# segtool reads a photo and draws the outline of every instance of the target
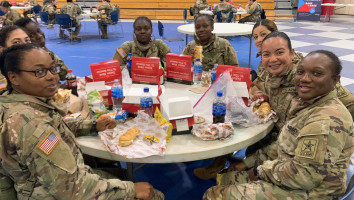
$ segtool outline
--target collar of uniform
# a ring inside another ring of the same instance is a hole
[[[154,40],[150,40],[150,42],[148,44],[144,45],[139,42],[136,38],[137,37],[133,36],[133,40],[138,49],[142,52],[146,52],[147,50],[151,49],[152,45],[153,46],[155,38]]]
[[[297,114],[297,113],[305,108],[309,108],[309,109],[317,106],[329,100],[337,97],[337,93],[335,89],[330,92],[326,94],[319,96],[309,100],[302,100],[301,98],[297,97],[292,100],[291,105],[289,112],[289,114],[290,118],[291,118]]]
[[[203,46],[203,49],[212,49],[216,48],[216,41],[215,43],[217,36],[216,38],[215,34],[212,34],[211,40],[207,43],[204,46],[201,42],[197,37],[198,36],[194,35],[194,38],[196,45],[201,46]]]
[[[293,78],[296,70],[293,64],[291,62],[288,67],[284,68],[284,69],[281,73],[277,75],[273,75],[269,73],[268,74],[268,79],[267,81],[271,88],[279,88],[280,86],[281,85],[286,86],[293,85]]]

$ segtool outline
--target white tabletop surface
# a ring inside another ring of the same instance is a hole
[[[82,20],[83,19],[92,19],[89,17],[95,16],[99,16],[100,14],[99,12],[95,12],[85,11],[81,13],[78,17],[78,19]]]
[[[248,146],[258,141],[270,132],[273,127],[273,122],[268,122],[268,123],[249,128],[235,127],[234,136],[225,140],[204,141],[190,134],[180,135],[172,135],[170,143],[167,144],[167,148],[164,156],[153,156],[142,158],[128,159],[119,155],[109,152],[101,141],[99,136],[85,136],[77,137],[77,140],[83,153],[93,156],[106,159],[126,162],[147,163],[166,163],[183,162],[199,160],[216,157],[218,156],[227,154]],[[198,99],[202,95],[193,93],[188,90],[191,86],[167,82],[165,85],[166,89],[165,92],[169,97],[185,96],[189,96],[192,102],[192,106]]]
[[[354,6],[354,4],[343,4],[329,3],[320,4],[323,6],[339,6],[337,7],[342,6],[344,7],[347,6],[351,7]]]
[[[233,36],[244,35],[248,35],[252,34],[253,25],[248,24],[230,23],[214,23],[214,29],[213,33],[217,35],[218,36]],[[182,25],[177,28],[178,32],[184,33],[185,34],[194,35],[195,31],[195,29],[194,24],[184,24],[186,25]]]
[[[207,10],[203,10],[199,11],[200,14],[204,14],[213,15],[214,14],[213,11]],[[239,15],[243,14],[247,14],[247,12],[243,9],[237,10],[237,13],[234,13],[235,16],[236,14]]]
[[[11,6],[11,9],[15,9],[20,10],[30,9],[34,7],[32,6]]]

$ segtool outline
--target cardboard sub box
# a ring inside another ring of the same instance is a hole
[[[165,95],[161,95],[160,97],[161,103],[161,108],[162,114],[166,120],[168,120],[173,126],[172,135],[189,134],[190,134],[194,123],[193,110],[190,98],[186,96],[182,97],[169,98]]]
[[[155,112],[156,107],[160,108],[160,104],[158,100],[157,101],[158,91],[158,85],[137,84],[136,84],[132,84],[129,89],[125,90],[124,91],[124,95],[125,97],[122,103],[122,109],[127,111],[131,113],[137,113],[138,110],[140,110],[140,98],[143,92],[143,87],[148,87],[149,91],[153,98],[153,109]],[[162,84],[161,87],[162,93],[164,92],[165,88]]]

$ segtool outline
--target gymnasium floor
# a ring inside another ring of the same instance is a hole
[[[354,94],[354,17],[350,16],[335,16],[330,23],[316,22],[293,22],[295,23],[283,22],[277,23],[279,30],[285,32],[290,36],[292,43],[294,49],[305,54],[318,49],[325,49],[333,52],[340,57],[343,67],[341,83],[346,87]],[[132,40],[133,34],[132,20],[125,20],[119,24],[109,28],[109,40],[103,40],[99,39],[97,25],[95,21],[88,20],[83,22],[83,26],[81,30],[82,43],[73,42],[72,43],[58,38],[59,31],[56,29],[47,29],[45,26],[41,26],[47,37],[47,47],[56,53],[73,71],[78,76],[84,76],[90,74],[89,64],[108,60],[112,59],[114,52],[123,42]],[[167,200],[194,200],[201,199],[206,189],[216,184],[214,180],[204,181],[200,180],[193,175],[193,169],[207,165],[212,159],[185,163],[163,164],[151,164],[145,165],[135,172],[135,181],[148,181],[156,188],[164,192]],[[236,51],[241,66],[248,66],[249,39],[245,37],[228,38],[230,42]],[[184,22],[180,22],[172,23],[163,21],[165,28],[165,35],[169,37],[175,36],[186,37],[182,34],[177,32],[177,27]],[[185,46],[185,42],[167,42],[173,53],[181,53]],[[261,58],[255,58],[257,50],[253,44],[252,49],[252,58],[251,65],[252,69],[256,69]],[[158,38],[157,24],[154,20],[153,25],[153,37]],[[194,38],[189,37],[189,42]]]

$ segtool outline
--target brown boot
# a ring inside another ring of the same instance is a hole
[[[204,168],[198,168],[194,169],[194,175],[200,179],[205,180],[212,179],[216,179],[216,177],[217,173],[223,169],[227,160],[226,156],[221,156],[214,159],[213,163],[208,166]]]
[[[102,39],[108,39],[107,28],[107,26],[103,26],[101,30],[102,33],[101,38]]]
[[[63,38],[64,39],[69,38],[69,36],[65,34],[64,35],[64,30],[60,30],[59,37],[59,38]]]

